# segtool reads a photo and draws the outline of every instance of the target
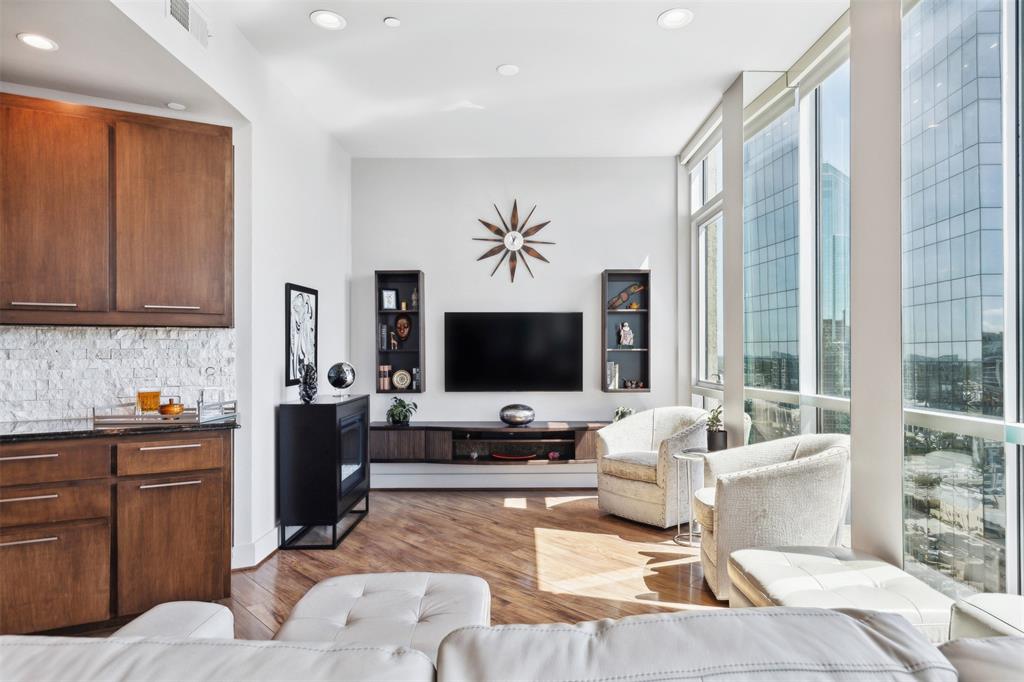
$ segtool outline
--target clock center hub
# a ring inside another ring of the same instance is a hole
[[[508,232],[504,237],[504,244],[507,249],[511,251],[517,251],[522,248],[524,241],[522,234],[518,232]]]

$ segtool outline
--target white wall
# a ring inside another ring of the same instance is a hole
[[[327,391],[326,369],[331,363],[348,355],[348,282],[350,270],[350,158],[346,151],[309,116],[284,83],[275,79],[260,54],[219,11],[215,2],[205,6],[214,34],[205,50],[164,15],[162,0],[110,0],[117,7],[242,114],[249,121],[248,144],[236,149],[236,224],[251,222],[248,241],[236,239],[236,325],[238,332],[238,387],[243,429],[236,435],[233,566],[254,565],[276,548],[275,485],[275,407],[283,400],[296,398],[296,389],[284,387],[284,286],[287,281],[320,290],[319,339],[321,391]]]
[[[425,272],[426,392],[413,398],[420,405],[416,420],[496,420],[499,407],[517,400],[534,406],[538,420],[579,419],[610,419],[616,406],[625,404],[638,409],[675,403],[677,386],[676,239],[676,163],[672,157],[595,159],[456,159],[418,160],[358,159],[353,161],[352,192],[353,203],[351,360],[357,371],[356,392],[370,393],[373,419],[383,419],[389,395],[375,395],[375,334],[373,272],[380,269],[419,269]],[[443,377],[444,357],[443,314],[458,311],[582,311],[584,315],[584,391],[551,393],[445,393]],[[652,268],[652,392],[648,394],[608,394],[601,391],[601,273],[605,268]],[[475,261],[491,244],[470,239],[489,235],[476,219],[498,221],[492,204],[497,204],[507,218],[513,199],[518,199],[521,217],[536,203],[533,221],[553,221],[536,237],[558,243],[538,247],[551,263],[532,262],[535,280],[520,266],[514,283],[510,283],[506,265],[489,278],[495,260]]]

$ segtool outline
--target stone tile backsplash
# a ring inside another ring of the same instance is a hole
[[[223,387],[227,396],[236,397],[236,337],[232,329],[63,327],[0,327],[0,421],[70,418],[89,416],[93,407],[109,406],[133,398],[137,389],[158,388],[166,395],[179,395],[186,404],[195,404],[203,387]]]

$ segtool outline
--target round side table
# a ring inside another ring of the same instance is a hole
[[[695,538],[698,545],[701,535],[700,529],[694,530],[695,521],[693,515],[692,499],[694,492],[691,465],[697,462],[703,462],[706,451],[702,450],[690,450],[671,455],[675,463],[676,475],[677,517],[677,533],[673,540],[676,544],[691,547],[695,545]],[[682,499],[683,489],[681,485],[680,476],[682,468],[686,473],[686,489],[687,499],[691,501],[688,507],[688,529],[685,540],[681,530],[681,518],[678,512],[682,507]]]

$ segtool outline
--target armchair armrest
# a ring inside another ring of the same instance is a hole
[[[719,557],[724,561],[733,551],[749,548],[792,545],[832,545],[845,513],[849,472],[849,452],[843,448],[832,448],[822,453],[786,462],[719,476],[716,486],[714,527]]]
[[[193,639],[234,639],[233,613],[226,607],[218,604],[203,602],[183,601],[163,603],[154,607],[115,632],[113,637],[163,637]]]
[[[657,482],[660,486],[665,487],[665,483],[672,474],[672,456],[677,454],[690,453],[707,453],[706,424],[706,419],[700,419],[684,429],[662,440],[659,446]],[[700,481],[695,481],[694,485],[695,489],[700,487]]]

